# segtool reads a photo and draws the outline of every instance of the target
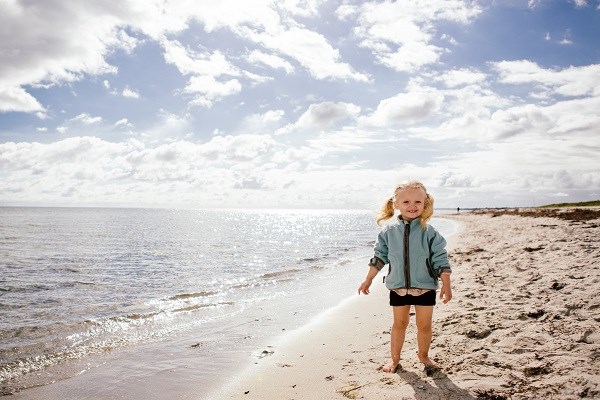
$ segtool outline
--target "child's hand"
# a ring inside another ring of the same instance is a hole
[[[442,282],[442,286],[440,290],[440,298],[443,302],[445,304],[449,302],[452,298],[452,292],[450,278],[450,273],[445,272],[441,274],[440,279]]]
[[[439,298],[443,301],[444,304],[448,303],[452,298],[452,290],[449,284],[447,285],[444,284],[441,288],[440,290],[440,294]]]
[[[360,286],[358,289],[358,293],[359,295],[362,293],[366,295],[370,294],[369,289],[372,283],[372,280],[365,280]]]

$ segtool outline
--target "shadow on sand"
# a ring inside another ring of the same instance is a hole
[[[457,386],[440,370],[430,371],[426,370],[427,376],[431,377],[435,385],[432,385],[429,380],[424,380],[419,374],[399,368],[396,373],[404,381],[413,387],[415,400],[465,400],[469,399],[473,400],[477,399],[468,391]]]

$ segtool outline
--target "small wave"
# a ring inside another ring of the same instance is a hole
[[[227,306],[231,306],[235,305],[235,302],[217,302],[219,303],[208,304],[204,304],[192,305],[185,307],[179,308],[174,310],[174,312],[190,312],[194,311],[211,307]]]
[[[291,269],[287,270],[270,272],[265,274],[261,275],[261,278],[266,280],[276,278],[282,276],[286,276],[292,274],[297,273],[302,271],[302,269],[296,269]]]
[[[57,285],[58,287],[63,288],[69,289],[71,288],[75,288],[79,286],[96,286],[96,283],[92,282],[80,281],[66,281],[68,282],[63,282]]]
[[[62,272],[75,273],[79,273],[80,271],[79,269],[72,267],[56,267],[52,268],[52,271],[62,273]],[[60,259],[59,261],[61,261]]]
[[[233,285],[230,286],[231,289],[240,289],[256,287],[261,285],[257,282],[249,281],[251,282],[246,282]]]
[[[52,287],[47,285],[41,284],[32,284],[34,285],[29,285],[25,290],[29,289],[33,289],[35,291],[41,291],[52,290]]]
[[[97,285],[93,282],[77,281],[75,281],[75,284],[80,285],[87,285],[85,286],[92,285]]]
[[[308,257],[301,259],[301,261],[306,262],[314,262],[318,261],[322,259],[321,257]]]
[[[213,291],[199,291],[201,292],[188,293],[184,293],[175,295],[168,297],[168,300],[182,300],[194,298],[205,297],[212,296],[217,294],[217,292]]]
[[[134,313],[123,316],[117,316],[108,318],[108,320],[118,322],[127,322],[128,320],[133,321],[137,321],[150,319],[155,317],[160,314],[162,313],[159,312],[152,312],[148,313]]]

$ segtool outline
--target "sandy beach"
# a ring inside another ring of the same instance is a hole
[[[273,344],[257,351],[261,355],[251,367],[243,371],[232,370],[232,380],[212,396],[213,400],[236,399],[461,399],[571,399],[600,397],[600,331],[600,250],[598,243],[600,228],[600,209],[537,209],[475,211],[443,216],[461,223],[461,232],[452,238],[448,248],[453,266],[453,300],[445,305],[439,301],[434,312],[433,339],[430,355],[443,367],[440,371],[427,374],[417,360],[414,319],[409,327],[402,354],[401,369],[392,374],[379,370],[389,357],[391,310],[387,304],[387,292],[379,275],[369,296],[354,296],[300,329],[288,332]]]

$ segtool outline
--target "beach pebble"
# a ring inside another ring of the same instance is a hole
[[[273,354],[275,352],[273,351],[268,350],[264,350],[259,354],[259,358],[262,358]]]

